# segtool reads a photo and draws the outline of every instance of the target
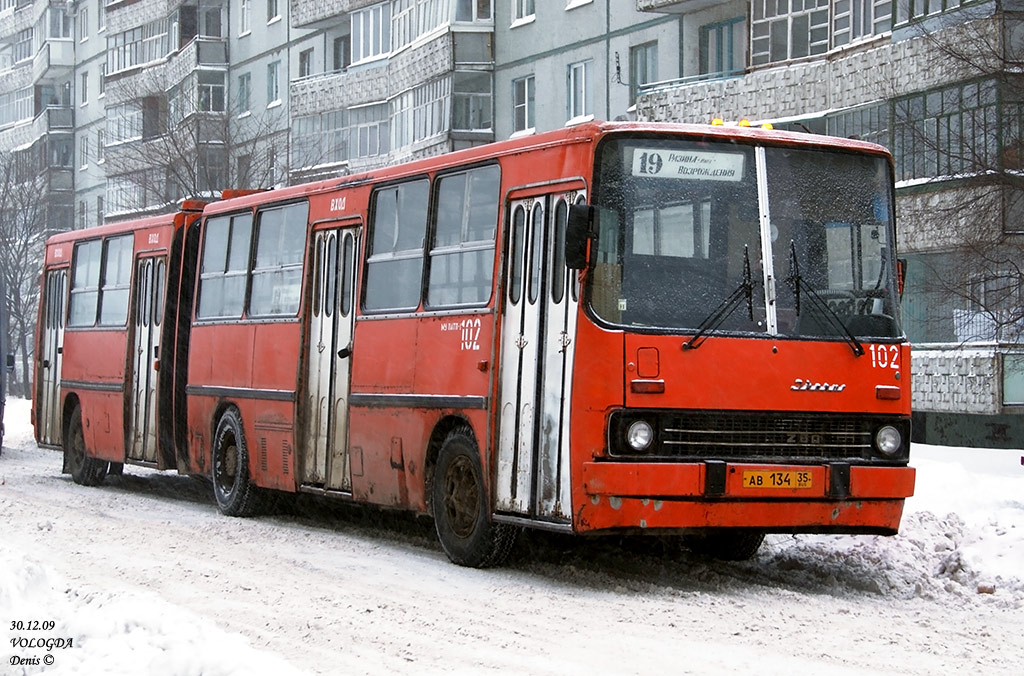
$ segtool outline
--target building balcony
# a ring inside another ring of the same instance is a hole
[[[75,51],[73,39],[62,40],[48,39],[33,58],[33,83],[48,83],[65,79],[70,75],[75,65]]]
[[[29,129],[32,138],[37,139],[53,131],[70,132],[74,127],[74,112],[72,108],[66,107],[55,107],[51,106],[44,109],[33,121]]]
[[[34,23],[39,13],[30,10],[34,0],[18,0],[17,6],[8,10],[0,12],[0,42],[5,41],[13,37],[18,33],[31,27]]]
[[[433,39],[398,52],[388,58],[365,64],[357,64],[344,70],[293,80],[289,87],[291,114],[295,117],[375,102],[382,102],[412,87],[451,73],[453,69],[453,32],[445,31]]]
[[[298,28],[324,28],[338,25],[347,13],[378,4],[381,0],[321,0],[317,2],[311,2],[307,0],[289,0],[290,21],[292,26]]]

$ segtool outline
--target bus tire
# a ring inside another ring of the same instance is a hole
[[[69,423],[68,432],[64,439],[64,470],[70,473],[74,482],[84,486],[96,486],[102,483],[107,473],[108,463],[88,456],[85,443],[80,406],[76,406],[73,411]]]
[[[740,528],[721,528],[719,529],[709,529],[702,533],[685,537],[684,542],[690,550],[708,557],[726,561],[743,561],[751,559],[759,549],[765,537],[765,532],[756,529]]]
[[[461,426],[450,432],[442,444],[435,469],[431,492],[433,513],[436,532],[443,549],[450,560],[459,565],[478,568],[499,565],[508,557],[519,529],[509,525],[496,523],[491,520],[482,475],[479,450],[469,427]]]
[[[240,415],[236,409],[230,407],[221,417],[216,429],[212,453],[212,480],[215,498],[219,509],[223,514],[230,516],[250,516],[256,513],[258,500],[258,488],[250,481],[249,468],[249,458]]]

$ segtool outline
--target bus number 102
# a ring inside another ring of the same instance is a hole
[[[873,368],[890,368],[895,370],[899,368],[899,346],[895,345],[869,345]]]

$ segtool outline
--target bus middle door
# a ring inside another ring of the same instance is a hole
[[[158,376],[157,365],[160,355],[160,331],[166,275],[166,262],[161,258],[147,257],[137,260],[136,265],[133,328],[133,335],[131,348],[130,403],[130,429],[125,431],[129,441],[127,458],[146,463],[157,463],[157,436]]]
[[[303,483],[330,490],[351,491],[351,480],[348,446],[348,409],[354,317],[356,257],[358,251],[359,227],[348,227],[317,230],[314,234],[313,296],[310,308],[309,330],[306,415],[303,472]]]
[[[571,519],[569,463],[569,413],[572,367],[576,333],[577,283],[565,266],[565,232],[569,204],[581,198],[578,190],[513,201],[510,206],[507,275],[502,302],[504,317],[501,341],[499,441],[496,491],[496,510],[561,521]]]

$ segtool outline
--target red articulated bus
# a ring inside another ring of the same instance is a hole
[[[64,447],[67,468],[80,483],[97,483],[109,467],[134,462],[211,477],[219,509],[230,515],[253,514],[266,491],[307,492],[432,514],[443,550],[455,563],[480,567],[501,562],[521,526],[577,533],[640,532],[688,535],[693,546],[727,558],[752,557],[766,532],[895,534],[915,477],[909,463],[909,348],[900,325],[892,160],[885,148],[857,141],[746,128],[628,123],[592,123],[353,176],[213,202],[198,215],[187,208],[147,230],[146,221],[60,235],[48,244],[42,303],[35,421],[39,443]],[[107,294],[123,294],[115,321],[104,322]],[[146,321],[160,327],[160,345],[143,361],[151,337]],[[138,432],[156,420],[154,453]],[[137,376],[151,360],[157,382],[144,385]],[[126,256],[110,283],[110,256]],[[116,244],[121,232],[133,233],[133,248]]]

